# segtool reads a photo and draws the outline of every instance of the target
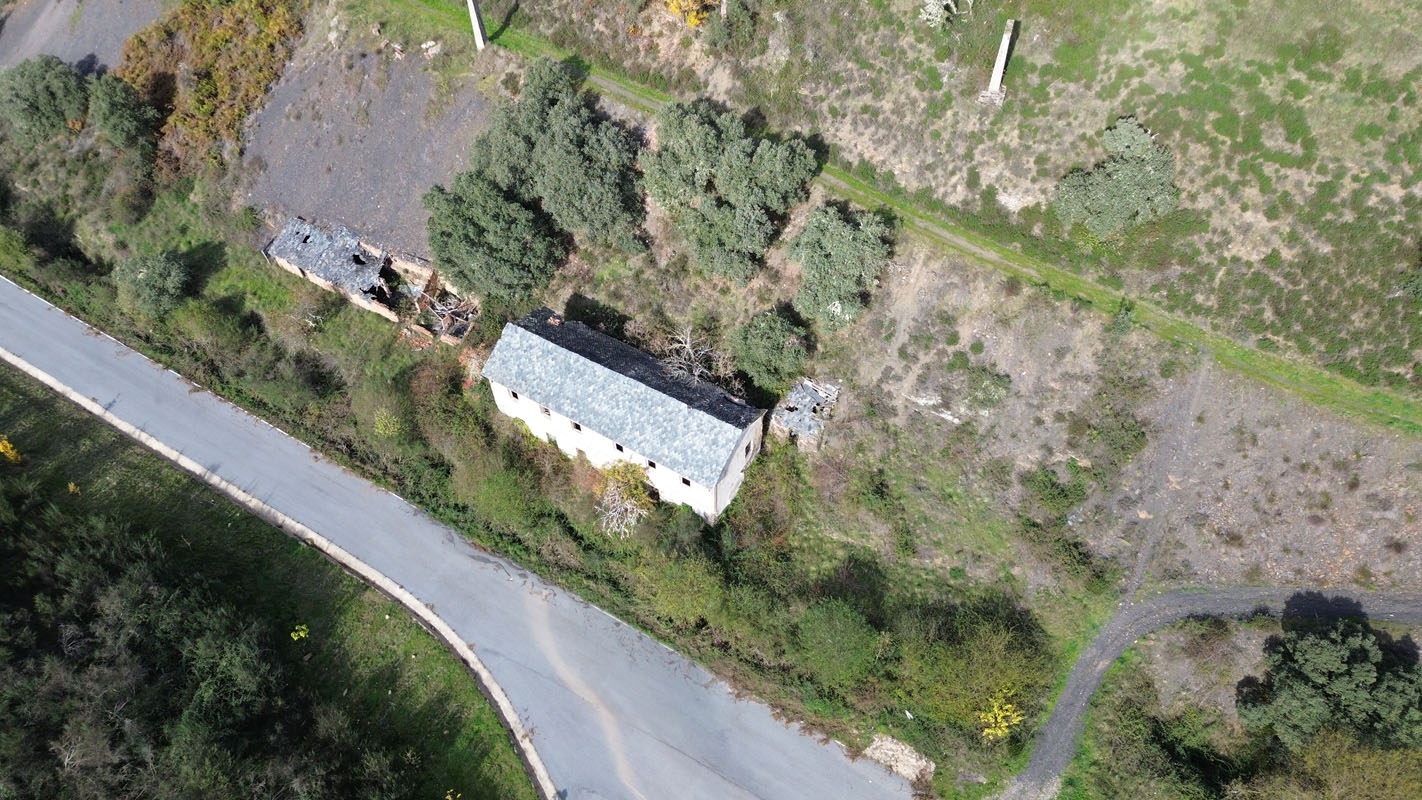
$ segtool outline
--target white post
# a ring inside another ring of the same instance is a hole
[[[1000,107],[1005,99],[1005,90],[1002,86],[1002,81],[1004,74],[1012,38],[1016,24],[1016,20],[1008,20],[1002,38],[988,89],[980,94],[978,98],[979,103]]]
[[[476,0],[467,0],[467,5],[471,20],[471,24],[476,41],[476,46],[477,50],[482,51],[486,45],[486,39],[485,32],[478,6]]]
[[[988,91],[992,93],[998,93],[1002,91],[1001,84],[1005,69],[1011,38],[1016,25],[1016,20],[1009,20],[1002,37]]]

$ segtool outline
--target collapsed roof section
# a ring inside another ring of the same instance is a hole
[[[354,304],[394,321],[400,321],[395,302],[402,294],[408,298],[417,316],[408,329],[429,339],[436,338],[452,346],[460,343],[478,309],[476,302],[462,299],[441,281],[434,269],[409,257],[396,256],[364,242],[349,228],[340,226],[328,231],[298,217],[292,217],[263,251],[267,257],[283,268],[328,290],[344,295]]]
[[[389,297],[389,287],[381,272],[388,268],[389,258],[385,252],[364,245],[352,230],[342,226],[328,232],[300,218],[292,218],[266,248],[268,256],[281,262],[289,269],[295,268],[303,277],[315,278],[335,289],[347,294],[359,295],[371,301],[387,302]]]
[[[771,432],[783,438],[793,439],[800,448],[819,449],[825,424],[838,400],[840,390],[839,386],[804,378],[792,388],[771,415]]]

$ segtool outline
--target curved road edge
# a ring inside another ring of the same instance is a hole
[[[559,795],[544,763],[533,745],[531,733],[524,726],[507,695],[468,643],[464,642],[451,626],[403,587],[316,531],[274,508],[149,434],[109,412],[105,407],[74,391],[62,382],[10,351],[0,347],[0,358],[193,475],[250,512],[312,546],[368,584],[378,589],[403,606],[430,631],[444,642],[473,672],[480,688],[509,732],[537,792],[542,800],[556,800]]]
[[[1289,588],[1232,588],[1171,592],[1123,608],[1107,622],[1077,660],[1046,724],[1039,733],[1037,743],[1026,767],[1000,795],[1001,800],[1049,800],[1058,794],[1062,776],[1075,754],[1089,704],[1110,666],[1138,639],[1156,629],[1192,617],[1221,617],[1248,618],[1259,614],[1282,615],[1285,604],[1307,592],[1289,612],[1322,617],[1353,617],[1357,612],[1332,601],[1342,599],[1356,603],[1369,619],[1422,623],[1422,593],[1360,593],[1310,587]]]

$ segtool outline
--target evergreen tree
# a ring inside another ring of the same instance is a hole
[[[32,143],[38,143],[69,130],[77,131],[82,127],[88,106],[87,83],[75,70],[53,55],[42,55],[0,72],[0,115],[12,128],[20,139]]]
[[[1058,184],[1052,206],[1067,230],[1080,223],[1099,239],[1107,238],[1129,225],[1150,221],[1173,210],[1178,202],[1178,190],[1173,184],[1176,166],[1174,156],[1151,138],[1151,134],[1132,117],[1122,117],[1102,136],[1109,157],[1089,171],[1077,169],[1066,175]]]
[[[509,299],[527,295],[543,287],[566,254],[566,248],[538,214],[506,195],[498,185],[480,174],[464,173],[456,176],[449,189],[436,185],[424,197],[424,206],[430,213],[428,225],[429,242],[439,268],[458,288],[486,297]]]
[[[888,260],[891,250],[888,227],[876,216],[863,212],[849,214],[834,206],[822,206],[812,213],[805,228],[790,245],[788,257],[803,267],[802,285],[793,300],[793,307],[805,318],[815,320],[831,331],[853,321],[864,308],[865,298]]]

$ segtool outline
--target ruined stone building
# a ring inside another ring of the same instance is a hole
[[[736,495],[748,466],[760,449],[764,412],[711,384],[672,375],[657,358],[577,322],[566,321],[545,307],[507,326],[482,369],[500,411],[523,421],[535,436],[557,444],[569,457],[584,457],[599,469],[623,460],[644,467],[649,482],[663,501],[688,505],[708,521],[714,521]]]

